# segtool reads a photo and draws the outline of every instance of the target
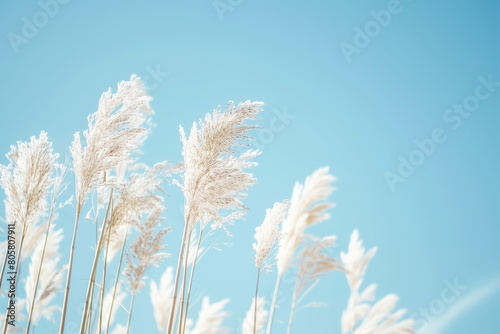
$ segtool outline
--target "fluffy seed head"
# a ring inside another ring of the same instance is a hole
[[[199,313],[197,321],[194,328],[189,334],[218,334],[231,331],[231,329],[222,327],[222,324],[225,318],[226,318],[231,314],[228,312],[223,310],[225,306],[229,301],[229,299],[225,299],[221,301],[211,304],[210,303],[209,297],[205,296],[203,299],[201,309]]]
[[[308,286],[325,274],[334,270],[342,269],[342,266],[336,258],[328,254],[327,250],[335,244],[336,238],[334,235],[321,238],[313,236],[304,236],[305,242],[304,240],[305,245],[298,254],[300,261],[295,288],[297,297],[302,292],[304,288]]]
[[[191,227],[200,221],[206,222],[214,220],[214,227],[223,227],[223,223],[230,223],[231,219],[221,216],[220,209],[244,209],[241,199],[246,197],[245,190],[249,188],[255,181],[251,174],[242,171],[256,165],[256,162],[249,161],[260,153],[250,150],[241,154],[235,150],[235,146],[247,146],[251,138],[247,136],[247,131],[257,127],[253,125],[247,125],[245,121],[256,119],[258,114],[261,110],[262,103],[246,101],[235,107],[233,101],[229,103],[223,114],[219,108],[211,114],[207,114],[204,120],[193,124],[189,137],[185,136],[184,129],[180,126],[181,139],[183,146],[184,167],[183,182],[181,186],[185,197],[185,219]]]
[[[277,256],[278,274],[281,276],[289,267],[296,249],[300,245],[305,229],[310,226],[329,218],[329,214],[325,211],[334,206],[332,203],[324,202],[335,189],[331,184],[337,179],[329,173],[329,167],[324,167],[317,170],[307,177],[304,184],[296,183],[293,192],[287,219],[283,222],[282,229],[283,236],[280,242]]]
[[[255,238],[256,242],[252,244],[255,251],[255,263],[257,268],[261,268],[262,265],[272,248],[279,239],[281,235],[280,233],[279,226],[285,218],[290,204],[288,200],[281,202],[276,202],[272,209],[267,209],[263,223],[256,228]]]
[[[132,75],[130,81],[123,81],[118,84],[117,92],[113,95],[110,90],[102,94],[97,112],[88,117],[88,129],[83,133],[86,143],[86,147],[82,148],[80,134],[75,132],[74,140],[71,146],[77,191],[77,205],[81,207],[85,201],[86,196],[89,191],[96,189],[103,183],[103,174],[125,161],[129,160],[130,153],[138,147],[147,131],[139,126],[144,122],[144,114],[150,111],[149,103],[152,98],[146,94],[144,85],[138,76]]]
[[[168,256],[168,254],[159,252],[167,246],[162,245],[164,235],[170,230],[168,229],[162,229],[157,232],[153,229],[160,224],[162,220],[160,216],[164,208],[160,206],[149,215],[144,224],[139,227],[139,236],[130,244],[130,254],[127,253],[127,266],[124,273],[125,276],[128,280],[132,294],[136,293],[144,287],[143,277],[146,270],[151,267],[157,267],[159,262],[163,259]]]
[[[153,280],[151,281],[150,290],[150,296],[151,302],[153,306],[154,315],[157,327],[159,332],[164,332],[167,327],[168,317],[169,312],[170,314],[171,301],[173,297],[174,287],[173,267],[168,267],[162,275],[158,284]]]
[[[52,181],[51,175],[59,155],[52,153],[52,143],[48,141],[47,134],[42,131],[38,138],[32,136],[29,142],[18,142],[17,146],[11,146],[11,150],[7,155],[9,162],[8,166],[0,165],[0,184],[4,190],[6,195],[5,203],[6,213],[6,219],[8,223],[15,223],[19,235],[24,235],[30,226],[36,223],[40,217],[45,212],[47,205],[46,197],[48,189]]]
[[[347,253],[341,253],[341,258],[351,290],[351,294],[349,298],[347,308],[343,311],[341,324],[342,328],[342,334],[350,333],[355,334],[411,334],[415,332],[412,328],[414,321],[411,319],[400,320],[406,312],[403,308],[392,313],[396,306],[398,298],[395,294],[389,294],[372,305],[372,303],[375,299],[376,284],[371,284],[360,293],[360,289],[367,266],[369,262],[376,252],[376,248],[372,248],[366,254],[359,236],[359,232],[355,229],[352,234]]]

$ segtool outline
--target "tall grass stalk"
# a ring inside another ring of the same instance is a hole
[[[50,229],[53,216],[54,208],[54,204],[51,208],[51,209],[48,221],[48,225],[46,231],[42,253],[38,270],[37,277],[34,289],[29,315],[26,331],[26,334],[30,333],[29,332],[35,303],[40,276],[42,270],[42,266],[44,258],[47,242]]]
[[[105,292],[99,284],[94,284],[94,289],[96,285],[99,288],[96,300],[95,309],[93,312],[97,313],[100,309],[101,308],[100,301],[100,296]],[[89,315],[88,320],[89,318],[88,325],[88,333],[92,333],[92,330],[95,326],[96,319],[97,317],[96,315],[92,317],[92,307],[90,307]],[[87,333],[87,328],[85,330]],[[92,305],[92,303],[89,304]]]
[[[256,334],[257,318],[257,312],[258,296],[258,292],[260,276],[260,268],[258,268],[257,277],[256,288],[255,292],[254,311],[254,317],[253,330],[253,334]]]
[[[106,212],[97,247],[95,252],[93,264],[88,285],[86,298],[84,308],[84,312],[82,318],[80,329],[80,334],[85,334],[85,326],[87,317],[89,316],[88,311],[89,302],[92,303],[92,300],[90,300],[91,291],[91,287],[93,287],[96,273],[97,265],[105,234],[111,205],[112,201],[112,197],[114,189],[112,187],[108,201]]]
[[[60,323],[59,334],[63,334],[64,330],[66,315],[70,286],[71,278],[73,263],[74,254],[76,239],[77,232],[80,215],[81,209],[81,204],[79,200],[77,200],[75,215],[74,231],[73,234],[70,252],[69,262],[67,275],[64,295],[62,308],[61,313],[61,318]]]
[[[8,258],[8,248],[6,244],[5,255],[5,257],[3,263],[1,272],[0,277],[0,290],[1,288],[6,265]]]
[[[182,294],[181,295],[181,302],[180,304],[181,310],[179,319],[178,332],[180,334],[182,333],[182,324],[184,316],[185,302],[185,290],[186,286],[187,272],[189,264],[188,262],[189,258],[190,246],[191,242],[191,238],[193,231],[191,228],[188,234],[188,241],[186,251],[186,253],[184,257],[184,266],[183,279],[181,287]],[[191,273],[193,272],[192,270]]]
[[[131,299],[131,301],[129,309],[129,313],[128,317],[126,333],[129,334],[130,330],[131,319],[132,315],[133,308],[135,296],[135,293],[133,293]]]
[[[174,287],[174,291],[172,299],[171,308],[168,323],[168,327],[166,333],[171,334],[173,329],[174,318],[175,312],[176,302],[178,291],[179,279],[182,262],[185,249],[185,243],[187,236],[187,231],[190,219],[189,214],[188,215],[184,227],[182,241],[178,258],[176,272]]]
[[[187,297],[186,304],[186,309],[183,321],[181,318],[182,324],[182,333],[185,333],[185,330],[187,319],[189,304],[190,302],[191,290],[194,274],[195,269],[198,258],[198,254],[201,242],[202,242],[203,229],[204,228],[200,227],[200,231],[199,238],[197,243],[196,250],[194,258],[192,265],[188,287]]]
[[[104,259],[103,271],[102,278],[102,284],[101,282],[103,292],[101,295],[101,300],[100,304],[101,306],[99,314],[98,331],[98,333],[101,333],[102,320],[102,316],[104,300],[104,293],[105,289],[106,277],[107,262],[109,246],[111,230],[111,228],[108,228],[108,234],[107,238],[106,249]]]
[[[297,298],[297,288],[295,288],[293,294],[291,308],[290,313],[287,330],[287,334],[290,334],[294,317],[295,310],[296,306]],[[296,282],[296,287],[297,285],[297,280]]]
[[[122,265],[124,252],[127,238],[128,234],[128,226],[125,234],[121,251],[120,259],[119,263],[115,280],[113,295],[109,313],[108,318],[106,329],[106,334],[108,334],[110,324],[111,320],[111,316],[113,309],[116,293],[117,288],[119,280],[121,268]]]
[[[269,312],[269,315],[267,327],[266,334],[270,334],[271,332],[274,314],[275,306],[276,308],[277,297],[281,280],[281,275],[278,275],[276,282],[276,284],[274,290],[273,297]]]

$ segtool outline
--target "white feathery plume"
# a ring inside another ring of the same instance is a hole
[[[127,327],[121,324],[117,324],[114,328],[111,334],[127,334]]]
[[[342,313],[342,333],[363,334],[393,334],[414,333],[412,328],[413,324],[413,319],[400,320],[407,310],[398,310],[392,313],[396,306],[398,299],[397,295],[389,294],[372,305],[369,303],[375,299],[374,293],[376,288],[376,284],[371,284],[360,293],[360,289],[368,263],[375,254],[377,248],[372,248],[366,254],[359,236],[359,232],[355,229],[352,234],[347,253],[340,252],[341,260],[346,271],[347,280],[351,289],[351,293],[346,310]]]
[[[225,299],[210,305],[209,297],[205,296],[203,299],[201,309],[198,316],[195,326],[189,333],[192,334],[216,334],[230,332],[231,329],[222,327],[223,320],[228,317],[230,313],[224,310],[225,305],[229,302],[229,299]]]
[[[19,238],[23,238],[30,226],[34,225],[45,212],[47,207],[46,197],[48,189],[52,182],[51,174],[59,154],[52,153],[52,143],[48,141],[47,134],[42,131],[38,138],[32,136],[29,142],[18,142],[17,147],[11,145],[11,151],[6,155],[9,161],[8,166],[0,165],[0,184],[4,190],[6,195],[5,203],[7,223],[15,223],[15,227]]]
[[[147,95],[145,87],[139,77],[132,75],[130,81],[123,81],[118,84],[117,92],[113,94],[110,89],[101,95],[97,111],[88,117],[88,128],[83,134],[87,145],[83,148],[79,132],[75,133],[73,142],[70,148],[73,159],[73,169],[75,174],[76,206],[75,224],[71,246],[69,263],[60,326],[60,332],[64,331],[71,278],[77,231],[80,213],[89,191],[103,187],[107,173],[121,163],[130,161],[130,154],[142,143],[142,139],[147,133],[146,129],[138,127],[144,122],[144,114],[150,110],[149,104],[151,97]],[[97,248],[86,299],[81,324],[81,330],[86,324],[90,290],[95,274],[96,260],[101,249]],[[101,230],[102,237],[107,230]],[[97,245],[102,245],[101,239]]]
[[[279,226],[286,217],[290,203],[286,200],[284,201],[275,203],[272,209],[267,209],[263,223],[255,229],[256,232],[254,236],[256,241],[253,245],[253,249],[255,250],[255,266],[260,269],[266,258],[267,258],[276,242],[280,239],[281,235]]]
[[[39,285],[34,306],[32,317],[33,324],[36,325],[42,316],[48,320],[53,321],[53,312],[61,308],[57,305],[50,305],[59,290],[62,290],[64,278],[63,274],[66,267],[57,267],[62,256],[59,252],[60,243],[63,238],[63,229],[54,230],[54,227],[51,227],[48,237],[39,278]],[[33,253],[29,267],[29,272],[25,282],[26,302],[26,309],[28,314],[30,313],[32,304],[32,299],[37,281],[38,274],[42,257],[45,238],[41,238],[38,243]]]
[[[139,234],[135,240],[130,244],[130,254],[127,253],[127,266],[124,273],[128,280],[132,294],[135,294],[144,287],[143,277],[146,270],[152,266],[157,267],[159,262],[169,254],[159,252],[167,246],[162,245],[164,235],[171,229],[164,228],[155,233],[154,228],[160,224],[163,220],[160,216],[163,211],[164,207],[159,205],[147,218],[144,224],[139,226]]]
[[[115,294],[113,297],[114,286],[105,294],[103,302],[102,311],[102,319],[107,322],[109,318],[109,327],[113,324],[115,317],[116,312],[119,308],[119,305],[121,305],[126,297],[126,292],[122,290],[122,286],[118,283]],[[111,306],[113,306],[111,313],[111,318],[110,315]],[[114,301],[112,300],[114,296]]]
[[[293,293],[292,302],[288,325],[288,332],[290,334],[296,307],[300,299],[298,298],[304,289],[309,286],[309,288],[303,295],[303,297],[312,289],[319,280],[320,277],[327,273],[337,269],[343,269],[340,263],[336,258],[325,253],[325,250],[333,246],[336,241],[336,237],[332,235],[321,238],[309,235],[304,235],[302,241],[305,245],[298,254],[298,258],[300,259],[298,272]]]
[[[350,287],[355,289],[357,285],[360,285],[358,281],[363,277],[366,271],[368,264],[371,260],[377,251],[377,247],[372,247],[369,251],[365,253],[365,249],[362,245],[362,240],[359,239],[359,233],[356,228],[351,235],[347,253],[341,252],[340,256],[344,267],[346,271],[346,276]]]
[[[145,285],[143,281],[145,271],[151,267],[157,267],[159,262],[169,254],[158,252],[166,247],[162,245],[163,237],[170,229],[164,228],[155,233],[154,229],[163,220],[160,216],[164,208],[161,204],[151,212],[144,223],[139,228],[139,236],[130,244],[130,254],[127,252],[127,266],[125,269],[124,274],[129,284],[129,288],[132,294],[127,324],[127,334],[130,329],[133,308],[135,296]]]
[[[139,126],[144,122],[144,114],[150,111],[149,103],[152,99],[146,92],[144,85],[139,77],[132,75],[130,81],[123,81],[118,84],[117,92],[113,94],[110,89],[101,96],[97,112],[91,114],[88,118],[88,129],[84,131],[83,135],[86,141],[86,145],[83,149],[79,132],[75,133],[74,140],[71,146],[77,190],[77,205],[82,206],[89,191],[96,189],[103,183],[103,173],[109,171],[120,163],[129,160],[130,153],[138,147],[147,131]]]
[[[51,216],[50,213],[46,221],[36,225],[34,225],[26,232],[21,259],[23,261],[30,256],[33,251],[39,244],[39,239],[45,239],[48,226],[58,218],[58,210],[72,202],[72,196],[63,203],[58,203],[58,199],[67,188],[69,183],[66,180],[67,172],[68,168],[67,164],[53,163],[53,171],[55,172],[55,176],[51,178],[50,195],[50,208]]]
[[[313,283],[323,275],[331,271],[342,269],[342,264],[334,257],[326,253],[325,250],[333,246],[336,241],[336,236],[333,235],[320,238],[310,235],[305,235],[304,240],[305,245],[298,254],[300,260],[294,294],[299,295],[303,289]]]
[[[116,203],[113,207],[109,224],[107,226],[109,234],[110,243],[107,256],[107,261],[110,262],[121,247],[130,225],[139,228],[142,226],[142,214],[148,215],[160,207],[163,200],[155,191],[164,192],[161,187],[162,177],[168,175],[168,167],[166,162],[161,162],[148,169],[141,173],[135,173],[129,176],[129,180],[123,183],[118,187],[120,191],[114,200]]]
[[[110,221],[108,226],[111,228],[111,238],[113,241],[113,235],[120,225],[131,225],[139,228],[142,224],[141,215],[150,213],[157,209],[161,204],[163,199],[154,192],[159,191],[163,191],[160,186],[163,176],[167,175],[168,171],[166,162],[162,162],[156,164],[151,168],[141,173],[135,173],[131,175],[128,181],[119,187],[119,195],[115,202],[111,215]],[[116,237],[116,241],[121,244],[123,237],[123,230],[122,233]]]
[[[265,298],[258,297],[257,302],[257,311],[255,331],[254,330],[255,303],[255,299],[254,297],[252,303],[243,320],[242,331],[243,334],[262,334],[268,314],[268,312],[265,308]]]
[[[170,312],[171,302],[174,288],[173,283],[173,267],[168,267],[162,275],[158,284],[153,280],[151,280],[150,287],[150,296],[151,302],[153,306],[154,315],[157,327],[160,333],[166,330],[168,318],[167,317]]]
[[[329,218],[329,214],[324,211],[334,206],[334,204],[327,202],[316,203],[322,201],[326,201],[328,197],[336,188],[331,185],[332,182],[337,181],[335,177],[329,174],[329,167],[324,167],[317,170],[307,177],[304,184],[296,183],[293,192],[287,219],[283,222],[282,229],[283,236],[280,242],[277,256],[278,274],[280,277],[288,268],[292,260],[294,252],[301,242],[303,234],[306,228],[319,222]]]
[[[245,124],[249,120],[257,119],[263,103],[246,101],[235,107],[231,100],[227,106],[225,112],[221,112],[220,107],[211,114],[207,114],[204,120],[193,124],[188,138],[180,125],[181,140],[183,144],[184,170],[182,177],[182,184],[176,180],[173,181],[182,189],[184,196],[184,208],[185,222],[181,246],[176,271],[172,304],[167,333],[171,334],[174,323],[174,313],[179,284],[180,271],[184,258],[186,263],[188,259],[184,257],[189,239],[194,227],[200,222],[202,231],[208,222],[213,221],[211,228],[223,228],[229,236],[230,234],[225,225],[231,225],[233,221],[242,217],[245,208],[241,200],[246,197],[245,191],[256,182],[252,175],[243,171],[248,168],[254,167],[258,164],[250,160],[261,152],[250,150],[243,153],[236,152],[236,146],[248,146],[251,139],[246,133],[257,126]],[[184,273],[182,287],[181,321],[183,317],[187,265],[184,263]],[[230,214],[223,216],[221,211],[231,210]]]
[[[225,112],[221,112],[220,107],[211,114],[207,114],[204,120],[199,122],[199,127],[195,122],[188,138],[180,126],[181,139],[183,146],[184,167],[183,184],[176,182],[184,191],[186,223],[192,228],[199,221],[214,221],[214,227],[222,227],[223,222],[232,222],[221,216],[220,209],[244,209],[241,199],[247,195],[243,192],[256,182],[251,174],[243,172],[243,170],[257,165],[249,160],[258,155],[258,151],[249,150],[244,153],[238,155],[235,146],[247,146],[251,138],[247,136],[247,131],[256,128],[256,126],[244,124],[248,120],[257,119],[257,115],[261,110],[263,103],[246,101],[235,107],[232,101],[227,105]]]
[[[162,237],[167,232],[161,231],[156,235],[153,228],[161,222],[160,215],[164,208],[162,204],[162,198],[155,193],[162,190],[160,184],[162,180],[161,176],[166,175],[168,170],[165,162],[157,164],[143,172],[130,175],[129,180],[123,184],[115,184],[120,192],[113,201],[110,217],[106,222],[104,231],[101,231],[101,235],[96,252],[98,255],[109,239],[113,255],[115,248],[123,245],[127,231],[131,225],[140,231],[140,235],[132,245],[132,256],[127,254],[128,265],[126,271],[133,295],[143,287],[142,277],[146,269],[163,256],[162,254],[153,255],[148,252],[161,247]],[[91,295],[91,284],[97,263],[98,257],[96,254],[88,285],[86,306],[82,320],[82,328],[87,316],[87,309]],[[142,223],[143,217],[147,217],[146,222]],[[141,249],[141,246],[152,248]],[[109,262],[111,257],[107,253]]]
[[[305,229],[321,221],[328,219],[330,215],[325,211],[335,205],[326,201],[328,197],[336,188],[330,184],[338,179],[329,174],[329,167],[322,167],[313,172],[310,176],[307,177],[303,185],[297,182],[294,187],[287,218],[283,221],[282,228],[282,236],[278,246],[277,261],[278,273],[272,301],[269,314],[269,318],[266,333],[271,333],[278,292],[281,278],[290,265],[294,256],[295,251],[300,245],[303,239]]]

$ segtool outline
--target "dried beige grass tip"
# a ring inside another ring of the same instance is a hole
[[[163,220],[160,216],[164,208],[160,206],[149,215],[144,223],[139,228],[139,234],[135,240],[130,245],[130,254],[127,252],[127,265],[124,274],[129,283],[130,289],[133,295],[143,288],[145,284],[142,279],[147,269],[151,267],[157,267],[159,262],[169,255],[160,251],[167,247],[162,244],[164,235],[171,229],[163,228],[156,232],[155,229]]]
[[[139,126],[144,122],[144,114],[151,111],[149,104],[151,97],[147,95],[144,85],[138,76],[132,75],[130,81],[123,81],[118,84],[117,92],[113,94],[110,89],[101,96],[97,112],[91,114],[88,118],[88,128],[83,134],[87,145],[83,149],[79,132],[75,133],[71,149],[76,180],[77,198],[77,205],[82,206],[88,192],[97,188],[103,183],[103,173],[109,171],[121,163],[129,160],[130,153],[140,145],[147,131]]]
[[[8,166],[0,165],[0,185],[4,189],[6,197],[5,201],[6,217],[7,223],[16,223],[17,235],[24,237],[31,226],[35,224],[45,212],[47,207],[46,195],[52,182],[51,176],[55,166],[58,155],[52,152],[52,143],[49,142],[47,134],[42,131],[37,139],[34,135],[29,142],[18,142],[17,146],[11,146],[11,151],[6,155],[9,161]]]
[[[195,326],[188,334],[216,334],[228,332],[232,332],[230,328],[221,327],[225,318],[229,317],[230,313],[224,310],[225,305],[229,302],[229,299],[225,299],[210,305],[209,297],[205,296],[203,299],[201,309],[198,316]]]
[[[325,202],[330,194],[337,189],[330,184],[337,180],[334,176],[330,175],[328,167],[324,167],[317,170],[307,177],[304,184],[296,183],[293,192],[288,216],[283,223],[282,228],[283,237],[280,242],[277,256],[278,274],[280,277],[288,268],[293,258],[293,254],[301,242],[303,234],[306,228],[329,218],[329,214],[325,211],[335,205],[333,203]]]
[[[173,273],[173,267],[169,266],[161,276],[159,284],[152,280],[150,284],[150,297],[153,308],[155,321],[159,332],[164,332],[167,327],[168,315],[170,311],[171,302],[174,290]]]
[[[255,266],[260,269],[274,246],[281,236],[279,226],[283,221],[287,214],[290,203],[287,200],[282,202],[276,202],[272,208],[266,210],[266,214],[263,223],[255,229],[256,232],[254,236],[256,241],[253,245],[253,249],[255,250]]]
[[[253,125],[247,125],[246,121],[256,119],[263,103],[247,101],[236,106],[230,101],[224,113],[219,108],[211,114],[207,114],[204,120],[193,124],[189,137],[187,137],[182,126],[180,127],[181,139],[183,146],[184,167],[183,184],[179,184],[184,193],[186,222],[191,227],[200,221],[206,222],[213,221],[215,227],[222,227],[226,223],[230,223],[234,218],[238,218],[242,214],[235,214],[224,217],[219,213],[221,209],[244,209],[241,199],[246,197],[245,190],[255,183],[255,178],[242,170],[256,166],[256,162],[249,161],[260,153],[251,149],[239,155],[235,146],[247,146],[251,138],[247,136],[248,131],[257,127]]]
[[[359,236],[359,232],[355,229],[352,234],[347,253],[341,253],[341,260],[346,271],[346,275],[351,291],[346,310],[342,313],[342,333],[363,334],[409,334],[414,333],[412,328],[414,321],[410,319],[400,321],[401,318],[407,311],[402,309],[392,313],[398,300],[397,296],[393,294],[389,294],[372,305],[371,301],[375,300],[374,292],[376,288],[376,284],[371,284],[360,293],[360,289],[368,263],[375,254],[377,248],[372,248],[366,254]]]

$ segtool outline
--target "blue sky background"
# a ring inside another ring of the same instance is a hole
[[[247,198],[248,216],[231,228],[233,239],[221,233],[213,237],[222,251],[211,250],[198,266],[190,318],[196,318],[202,295],[209,295],[213,302],[229,297],[232,316],[225,324],[236,331],[253,297],[256,272],[252,247],[254,228],[261,223],[267,207],[290,196],[294,184],[319,167],[328,165],[339,180],[332,198],[337,204],[330,219],[310,231],[318,235],[336,234],[338,238],[336,253],[346,249],[351,231],[357,227],[367,247],[378,246],[379,250],[370,266],[364,283],[378,282],[377,297],[393,292],[400,296],[399,304],[420,322],[451,318],[438,333],[500,333],[498,320],[500,263],[499,125],[500,86],[493,87],[488,98],[455,130],[444,118],[448,109],[474,94],[480,77],[500,82],[500,8],[497,1],[459,1],[401,0],[389,23],[371,38],[371,42],[347,59],[341,50],[341,43],[354,44],[356,26],[362,30],[374,19],[371,12],[388,9],[388,1],[235,1],[220,0],[233,9],[219,14],[211,1],[71,1],[61,5],[36,34],[17,46],[9,40],[10,32],[22,36],[23,17],[30,21],[43,9],[36,1],[2,3],[0,11],[0,62],[2,117],[0,128],[0,152],[7,153],[10,145],[47,130],[56,151],[69,158],[69,148],[74,132],[87,128],[86,116],[95,111],[101,93],[134,73],[144,78],[156,67],[169,75],[149,82],[157,127],[145,143],[143,161],[149,165],[164,160],[177,163],[181,158],[178,125],[185,127],[227,101],[264,100],[265,106],[256,143],[264,151],[254,172],[259,181]],[[349,294],[344,275],[335,272],[325,277],[301,305],[314,301],[328,302],[329,307],[299,310],[294,321],[294,333],[340,333],[340,318]],[[67,322],[78,324],[92,254],[93,226],[84,220],[80,226]],[[397,173],[400,156],[407,159],[418,147],[414,141],[432,137],[433,129],[441,129],[446,137],[413,173],[391,189],[386,180],[386,172]],[[167,265],[175,266],[182,228],[182,194],[173,186],[168,186],[166,225],[175,228],[165,240],[174,256],[147,274],[157,280]],[[147,287],[136,299],[131,333],[156,333]],[[64,258],[67,262],[74,216],[70,208],[62,213],[57,225],[65,229]],[[466,287],[452,302],[443,302],[442,293],[454,279]],[[290,297],[276,313],[276,333],[284,332]],[[275,278],[274,274],[262,277],[261,295],[270,300]],[[286,112],[292,116],[280,131],[270,131],[277,114]],[[35,330],[39,333],[56,333],[58,325],[43,320]],[[115,322],[126,324],[126,312],[120,311]],[[291,291],[292,284],[283,284],[283,291]]]

